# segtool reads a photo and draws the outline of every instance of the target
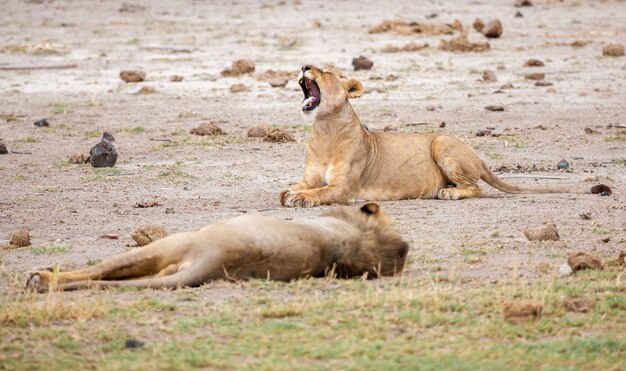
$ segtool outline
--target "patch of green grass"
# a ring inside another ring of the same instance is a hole
[[[620,157],[622,158],[617,158],[612,160],[613,163],[615,164],[622,165],[626,165],[626,157]]]
[[[503,159],[504,157],[504,155],[497,153],[492,152],[488,152],[487,154],[486,152],[486,156],[491,159]]]
[[[607,136],[602,139],[605,141],[626,141],[626,135],[610,135],[612,136]]]
[[[21,138],[17,140],[18,142],[27,143],[37,143],[41,141],[41,138],[34,137],[30,136],[22,138]]]
[[[187,172],[179,170],[173,169],[169,169],[167,170],[162,171],[157,175],[160,177],[182,178],[194,178],[196,177]]]
[[[50,104],[52,114],[68,114],[73,112],[71,108],[68,105],[60,103]]]
[[[68,245],[42,245],[38,246],[34,246],[30,248],[30,250],[33,254],[38,255],[46,254],[48,255],[64,253],[70,250],[72,248]]]
[[[225,173],[221,176],[225,179],[242,180],[246,179],[244,178],[246,177],[235,174],[230,171],[229,171]]]
[[[41,193],[52,193],[61,192],[62,190],[60,186],[37,186],[37,191]]]
[[[89,266],[93,266],[98,264],[103,260],[101,259],[90,259],[87,261],[87,265]]]
[[[95,129],[93,130],[92,130],[84,132],[84,136],[89,138],[100,137],[102,136],[102,132],[99,130]]]
[[[137,134],[138,134],[146,132],[146,129],[140,126],[136,126],[136,127],[125,128],[121,128],[116,130],[116,133]]]
[[[17,117],[15,113],[0,113],[0,119],[4,119],[7,122],[17,121]]]

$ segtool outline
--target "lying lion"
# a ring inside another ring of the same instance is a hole
[[[370,277],[395,275],[403,269],[409,247],[391,225],[377,204],[369,203],[359,208],[351,207],[338,207],[324,213],[317,219],[290,221],[264,216],[242,216],[218,222],[196,231],[175,234],[156,241],[142,248],[138,248],[112,257],[96,265],[75,271],[61,272],[38,271],[31,273],[27,283],[28,288],[41,291],[56,287],[61,290],[71,290],[92,287],[174,288],[188,286],[197,286],[215,279],[239,279],[257,278],[287,281],[307,276],[319,277],[331,274],[341,278],[346,278],[366,275]]]
[[[479,178],[499,190],[510,193],[587,193],[564,187],[525,186],[508,183],[498,178],[470,147],[453,137],[428,133],[404,133],[370,132],[363,128],[348,99],[362,96],[363,90],[361,83],[356,80],[340,80],[332,72],[309,65],[305,65],[298,80],[304,94],[302,109],[303,113],[315,115],[311,134],[308,140],[303,180],[280,193],[280,203],[285,206],[313,207],[320,204],[349,203],[356,199],[371,200],[390,200],[416,198],[460,199],[480,196],[481,190],[477,184]],[[591,193],[611,192],[607,186],[593,187]]]

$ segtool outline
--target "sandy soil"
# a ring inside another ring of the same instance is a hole
[[[495,169],[508,168],[498,174],[521,183],[570,185],[584,190],[600,181],[613,187],[614,195],[507,195],[487,186],[481,198],[460,201],[408,200],[380,203],[412,246],[407,274],[414,278],[442,272],[461,276],[466,285],[480,285],[555,273],[569,251],[587,251],[607,260],[626,247],[626,111],[626,57],[602,57],[603,44],[626,43],[626,8],[621,1],[536,1],[533,7],[513,8],[513,1],[422,1],[399,1],[383,6],[374,1],[328,3],[221,1],[151,2],[29,1],[3,0],[0,40],[0,136],[10,151],[27,153],[0,155],[0,243],[6,243],[15,229],[29,228],[34,246],[0,251],[0,292],[9,293],[20,289],[27,271],[37,267],[76,268],[130,248],[130,233],[138,225],[159,224],[172,234],[245,213],[291,218],[314,216],[327,207],[306,210],[282,208],[278,202],[278,192],[301,177],[307,131],[299,112],[302,94],[294,79],[280,89],[256,78],[268,69],[296,72],[305,63],[338,65],[347,76],[361,79],[368,93],[353,102],[355,110],[372,131],[390,125],[403,131],[435,131],[460,137]],[[458,18],[469,32],[470,41],[489,41],[492,50],[482,53],[455,53],[437,50],[440,40],[453,38],[449,35],[369,34],[368,28],[388,18],[448,24]],[[105,129],[115,135],[119,171],[95,171],[88,165],[69,165],[65,162],[73,152],[88,152]],[[246,138],[247,128],[261,124],[285,127],[293,132],[298,142],[272,143]],[[521,230],[548,220],[555,221],[562,240],[555,242],[528,242]],[[470,27],[475,18],[502,20],[504,32],[501,38],[488,40]],[[241,57],[254,60],[255,74],[223,78],[219,72]],[[215,138],[192,136],[189,129],[205,122],[214,122],[229,134]],[[418,52],[380,53],[386,45],[401,45],[426,42],[431,46]],[[198,288],[207,296],[224,297],[245,289],[243,285]],[[119,79],[120,70],[139,69],[148,74],[145,83],[127,84]],[[350,60],[362,54],[374,62],[373,70],[353,72]],[[552,86],[538,87],[523,74],[542,71]],[[76,64],[76,68],[15,71],[6,68]],[[37,253],[40,246],[65,246],[61,253]],[[250,92],[231,93],[228,88],[237,82],[249,86]],[[482,82],[485,68],[496,72],[498,82]],[[523,67],[530,57],[545,61],[544,67]],[[556,170],[561,158],[570,161],[571,171]],[[134,204],[157,200],[160,206],[138,209]],[[145,85],[157,89],[155,94],[134,94]],[[32,123],[46,117],[51,128],[37,128]],[[485,111],[486,105],[503,105],[505,112]],[[119,234],[119,240],[97,239],[103,233]],[[493,135],[477,137],[476,131],[490,127]],[[576,39],[589,42],[581,48],[570,46]],[[173,74],[185,76],[183,82],[169,82]],[[592,217],[585,221],[578,214],[588,210]],[[169,136],[173,143],[150,140]],[[425,121],[431,125],[405,125]],[[499,89],[508,82],[513,89]]]

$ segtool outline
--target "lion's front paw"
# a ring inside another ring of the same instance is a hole
[[[305,191],[296,192],[288,190],[281,193],[281,202],[283,206],[292,207],[303,207],[308,208],[313,207],[319,205],[319,202],[313,199],[307,195]]]
[[[45,291],[47,288],[47,284],[45,279],[40,272],[32,272],[27,280],[26,285],[26,289],[30,291],[39,292]]]
[[[459,191],[454,188],[444,188],[439,190],[437,197],[438,199],[449,200],[458,200],[459,198]]]

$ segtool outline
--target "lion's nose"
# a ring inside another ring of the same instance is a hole
[[[304,65],[301,69],[303,73],[309,70],[310,70],[310,66],[308,65]]]

